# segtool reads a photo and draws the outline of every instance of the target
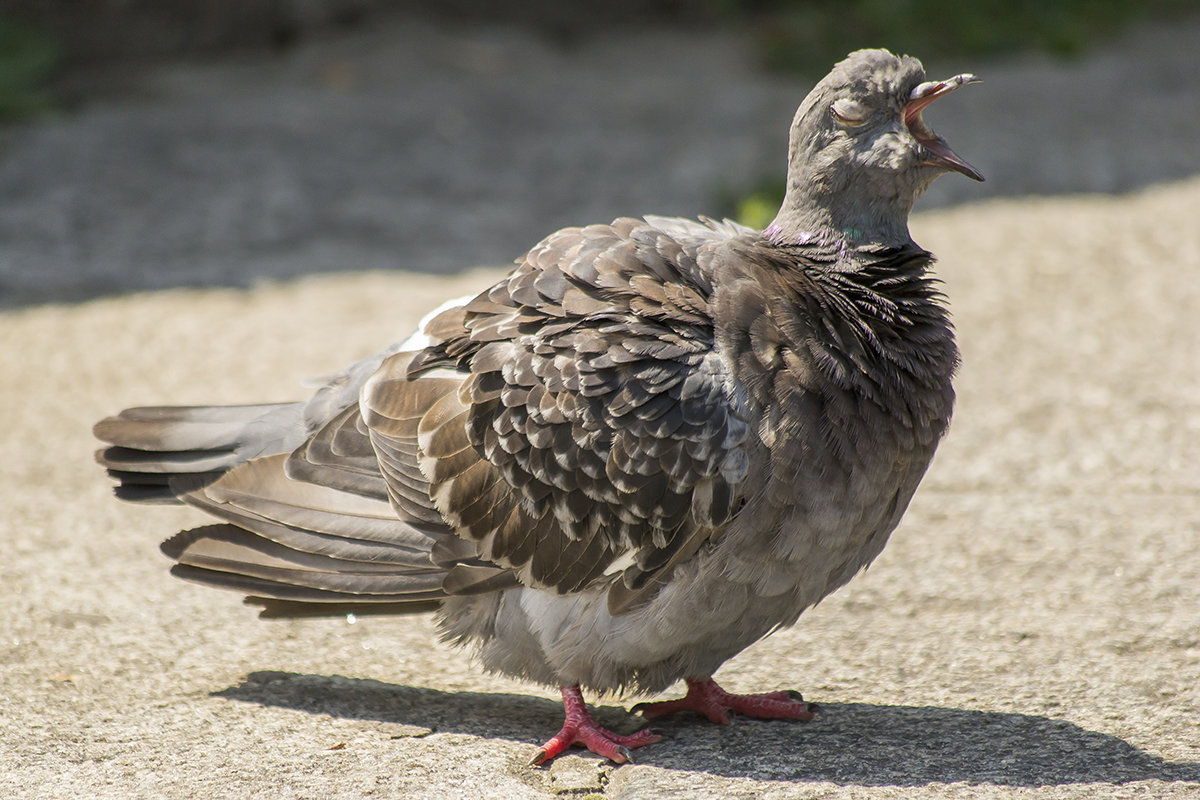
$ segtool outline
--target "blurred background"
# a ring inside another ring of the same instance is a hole
[[[787,130],[793,110],[814,82],[851,49],[879,45],[920,57],[933,78],[971,70],[986,80],[931,109],[926,119],[989,178],[984,186],[950,178],[936,184],[922,208],[996,196],[1123,191],[1200,172],[1200,64],[1200,4],[1193,0],[808,0],[621,0],[579,4],[534,0],[444,0],[0,0],[0,307],[80,300],[118,292],[192,285],[233,285],[339,270],[400,269],[436,273],[507,263],[555,228],[647,213],[730,216],[758,226],[770,220],[782,191]]]

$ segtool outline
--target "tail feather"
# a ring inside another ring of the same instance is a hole
[[[212,450],[227,449],[238,442],[249,424],[270,412],[289,407],[302,408],[300,403],[217,406],[153,406],[128,408],[95,424],[93,432],[98,439],[132,449],[160,452],[187,450]]]
[[[356,613],[383,604],[410,611],[424,611],[436,606],[446,596],[441,584],[446,571],[403,551],[388,560],[362,561],[296,549],[227,522],[184,531],[163,542],[161,551],[176,562],[172,569],[173,575],[206,585],[236,590],[266,601],[285,601],[285,605],[277,607],[273,616],[293,616],[314,613],[308,604],[339,604]],[[315,613],[324,615],[330,612],[324,608]]]
[[[100,421],[93,428],[94,435],[111,446],[97,451],[96,459],[118,483],[115,492],[119,498],[137,502],[178,502],[178,484],[171,479],[175,476],[187,476],[186,487],[191,488],[211,482],[230,469],[257,456],[290,451],[304,440],[307,433],[304,415],[305,403],[220,406],[134,407]]]
[[[388,501],[288,477],[288,454],[275,454],[241,464],[208,485],[181,492],[189,477],[173,476],[171,486],[184,501],[224,521],[217,524],[182,532],[162,543],[161,550],[175,562],[172,574],[198,583],[239,591],[265,602],[264,616],[324,616],[334,604],[345,612],[370,613],[385,605],[394,613],[430,610],[447,596],[443,584],[448,568],[433,561],[430,554],[434,544],[451,534],[434,530],[419,530],[395,516]]]
[[[357,609],[364,606],[368,611],[373,604],[386,604],[394,606],[421,604],[421,611],[441,604],[446,595],[441,590],[409,593],[371,593],[345,592],[317,587],[311,587],[240,574],[182,564],[174,564],[169,572],[177,577],[207,586],[228,589],[252,596],[305,604],[338,603]]]
[[[112,472],[142,474],[192,474],[204,472],[223,472],[240,462],[235,450],[182,450],[154,452],[115,445],[97,452],[97,461]]]
[[[259,617],[265,619],[289,619],[296,618],[357,616],[376,615],[397,615],[429,612],[437,610],[442,604],[441,600],[416,601],[391,603],[387,602],[364,603],[314,602],[291,601],[253,595],[245,597],[244,603],[260,607]]]
[[[217,518],[220,522],[180,533],[162,543],[161,550],[174,562],[171,573],[188,581],[242,592],[267,617],[413,613],[437,609],[447,596],[446,578],[462,593],[493,591],[515,584],[512,574],[490,565],[458,560],[435,561],[431,553],[437,546],[444,560],[454,536],[428,497],[428,483],[416,465],[416,428],[410,440],[388,442],[399,485],[413,496],[408,514],[399,513],[367,427],[358,410],[359,389],[385,359],[407,346],[402,342],[321,381],[315,394],[303,402],[274,404],[129,408],[94,425],[94,434],[109,445],[97,453],[97,459],[117,481],[116,496],[138,502],[184,502]]]
[[[179,504],[181,495],[186,491],[200,488],[213,482],[223,475],[222,471],[191,473],[185,476],[177,474],[146,472],[134,472],[110,469],[107,473],[119,483],[114,488],[114,494],[121,500],[139,503]],[[186,477],[186,489],[182,484]]]

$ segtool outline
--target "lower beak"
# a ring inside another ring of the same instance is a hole
[[[980,172],[956,154],[949,146],[944,139],[927,126],[922,117],[923,110],[935,100],[965,85],[980,81],[977,77],[971,74],[962,74],[944,81],[933,81],[920,84],[912,92],[904,110],[904,120],[911,133],[930,155],[924,163],[958,172],[977,181],[983,181],[984,177]]]

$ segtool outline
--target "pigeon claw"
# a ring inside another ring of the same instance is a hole
[[[618,764],[632,761],[631,749],[662,741],[662,736],[649,730],[641,730],[629,735],[618,734],[600,726],[591,716],[587,709],[578,686],[562,687],[562,692],[566,719],[562,728],[558,733],[535,751],[528,764],[537,765],[545,763],[577,744]]]
[[[758,719],[792,719],[807,722],[815,717],[817,709],[815,705],[804,702],[801,695],[794,691],[779,691],[766,693],[741,695],[726,692],[714,680],[687,678],[688,691],[685,697],[673,700],[637,704],[633,710],[649,717],[656,717],[683,711],[692,711],[718,724],[729,724],[730,712]]]

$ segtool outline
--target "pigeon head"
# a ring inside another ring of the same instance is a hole
[[[885,50],[859,50],[841,62],[812,90],[798,109],[790,132],[788,186],[782,209],[765,233],[778,245],[840,238],[853,244],[879,243],[895,245],[910,241],[906,223],[915,199],[940,175],[951,170],[981,181],[983,176],[959,156],[924,122],[923,111],[936,99],[978,79],[967,73],[942,81],[927,81],[921,62],[908,56],[898,57]]]

